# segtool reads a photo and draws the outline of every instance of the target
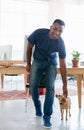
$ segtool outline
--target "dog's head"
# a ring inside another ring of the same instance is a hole
[[[59,101],[61,105],[63,103],[67,100],[66,99],[63,95],[56,95],[56,97]]]

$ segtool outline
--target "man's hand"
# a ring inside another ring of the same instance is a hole
[[[27,65],[26,68],[27,72],[30,72],[31,65]]]
[[[63,86],[63,94],[66,99],[68,95],[68,92],[67,87]]]

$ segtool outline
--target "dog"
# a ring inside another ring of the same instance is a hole
[[[59,101],[60,105],[61,119],[62,121],[63,119],[64,110],[66,110],[66,120],[68,120],[68,113],[69,111],[69,116],[71,116],[70,112],[71,104],[71,100],[68,96],[66,99],[63,95],[56,95],[56,97]]]

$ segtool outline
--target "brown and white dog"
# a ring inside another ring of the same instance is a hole
[[[62,121],[63,119],[64,110],[66,110],[66,120],[68,120],[68,110],[69,112],[69,116],[71,116],[70,112],[71,102],[70,98],[68,97],[66,98],[62,95],[56,95],[56,96],[59,101],[60,105],[61,119]]]

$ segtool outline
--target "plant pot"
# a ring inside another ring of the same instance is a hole
[[[80,60],[72,60],[72,67],[78,67],[79,61]]]

